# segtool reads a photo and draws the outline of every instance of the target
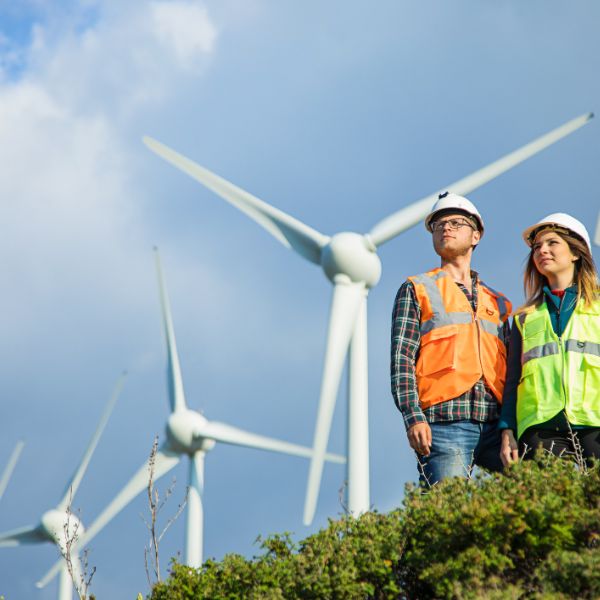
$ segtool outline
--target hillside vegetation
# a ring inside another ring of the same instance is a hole
[[[232,553],[219,561],[208,560],[200,569],[192,569],[173,562],[169,578],[152,589],[151,600],[242,599],[246,600],[315,599],[427,599],[431,598],[482,599],[600,599],[600,471],[597,465],[589,469],[578,467],[572,462],[540,454],[537,461],[528,461],[512,466],[505,475],[483,476],[470,480],[450,480],[425,493],[413,486],[408,486],[401,506],[388,514],[369,513],[357,519],[347,517],[330,521],[328,527],[298,543],[287,534],[275,535],[261,542],[261,552],[251,560]]]

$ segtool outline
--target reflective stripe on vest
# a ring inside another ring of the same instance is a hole
[[[458,397],[473,387],[482,376],[497,400],[501,401],[506,369],[506,351],[503,336],[504,323],[510,314],[511,304],[506,298],[479,281],[477,314],[474,312],[465,294],[443,270],[436,269],[430,272],[408,278],[413,284],[421,312],[420,328],[421,344],[416,366],[417,385],[422,409]]]
[[[574,425],[600,426],[600,299],[587,308],[580,299],[560,339],[553,330],[546,303],[530,311],[519,315],[515,322],[522,336],[522,374],[517,390],[517,433],[519,438],[527,428],[547,421],[564,409],[568,422]]]
[[[471,323],[473,320],[473,311],[461,312],[454,312],[450,313],[446,311],[440,289],[435,282],[446,274],[443,270],[434,275],[424,274],[411,278],[413,285],[418,284],[423,285],[429,297],[433,313],[432,317],[426,321],[421,322],[421,335],[425,335],[435,328],[453,324],[460,324]]]

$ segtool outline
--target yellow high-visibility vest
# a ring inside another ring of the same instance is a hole
[[[587,306],[580,299],[560,338],[554,331],[545,302],[532,310],[521,313],[515,317],[515,323],[521,333],[523,343],[521,360],[522,371],[517,390],[517,434],[519,438],[527,428],[547,421],[564,409],[569,424],[588,426],[600,426],[600,299]]]

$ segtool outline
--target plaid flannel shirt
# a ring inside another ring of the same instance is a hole
[[[472,420],[480,422],[488,422],[498,420],[500,412],[499,404],[481,378],[469,391],[458,397],[436,404],[424,410],[420,407],[415,369],[420,347],[420,307],[416,299],[413,283],[407,280],[400,288],[395,299],[392,321],[391,350],[391,384],[394,401],[401,412],[407,429],[420,422],[445,422],[461,420]],[[477,292],[478,274],[472,270],[472,293],[462,284],[456,283],[466,296],[475,312],[477,305]],[[507,318],[503,328],[503,341],[508,346],[510,326]]]

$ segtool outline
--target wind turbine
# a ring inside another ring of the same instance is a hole
[[[142,139],[152,151],[199,182],[253,219],[285,246],[294,250],[304,258],[320,266],[334,286],[330,314],[317,420],[305,502],[304,521],[308,526],[313,520],[331,423],[345,358],[348,353],[349,376],[348,397],[348,506],[351,513],[357,515],[369,509],[368,391],[367,380],[367,321],[366,300],[369,289],[376,285],[381,275],[381,263],[376,253],[378,247],[421,221],[428,213],[439,193],[448,189],[460,195],[467,194],[586,124],[594,114],[588,113],[572,120],[485,167],[392,214],[375,225],[368,234],[344,232],[329,236],[323,234],[229,182],[161,143],[147,136]]]
[[[0,500],[1,500],[20,455],[24,445],[24,441],[18,441],[11,455],[2,475],[0,478]]]
[[[600,213],[599,211],[598,217],[595,234],[594,241],[596,245],[600,246]]]
[[[105,427],[122,388],[125,377],[125,373],[120,376],[88,446],[75,472],[66,486],[64,494],[56,507],[43,513],[38,524],[24,527],[0,534],[0,546],[13,546],[51,542],[57,545],[63,557],[68,550],[70,555],[74,577],[77,586],[82,573],[79,559],[73,543],[69,551],[67,544],[76,540],[84,531],[82,523],[71,511],[72,502],[87,468],[100,437]],[[58,600],[71,600],[73,584],[65,559],[61,558],[53,575],[60,569],[60,576]]]
[[[201,567],[203,551],[203,511],[202,500],[204,488],[204,462],[206,453],[212,449],[217,442],[310,458],[313,449],[248,432],[221,422],[209,421],[201,414],[188,408],[186,401],[169,301],[162,272],[159,254],[155,248],[161,303],[163,324],[167,348],[167,370],[168,392],[171,411],[166,424],[166,440],[155,455],[154,476],[155,482],[177,465],[183,455],[189,456],[187,515],[184,563],[192,567]],[[139,493],[148,487],[149,470],[147,460],[84,533],[78,543],[80,547],[86,546],[105,525]],[[326,460],[342,464],[346,462],[345,457],[327,453]],[[58,565],[54,566],[38,584],[42,587],[54,573]]]

